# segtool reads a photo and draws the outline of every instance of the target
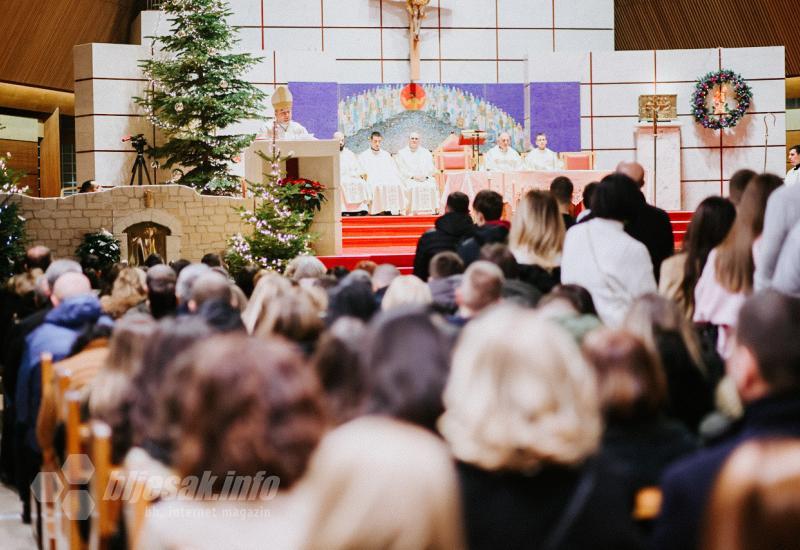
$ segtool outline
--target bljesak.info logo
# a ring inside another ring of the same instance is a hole
[[[201,476],[155,475],[149,472],[127,471],[122,475],[115,475],[110,478],[102,491],[92,491],[91,483],[96,482],[95,469],[88,454],[69,455],[60,471],[39,472],[30,487],[37,501],[50,504],[60,503],[65,515],[71,520],[87,520],[96,507],[95,495],[102,493],[102,500],[119,501],[134,503],[141,501],[153,502],[161,498],[174,498],[182,500],[205,501],[227,500],[232,501],[269,501],[277,495],[280,480],[278,476],[267,476],[265,472],[258,472],[254,475],[238,475],[233,471],[228,471],[224,477],[205,471]]]

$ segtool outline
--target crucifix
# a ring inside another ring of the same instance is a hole
[[[426,15],[425,9],[431,0],[407,0],[406,7],[409,17],[410,63],[410,82],[418,81],[420,77],[420,52],[419,48],[420,42],[420,33],[422,21]]]
[[[380,0],[380,5],[386,4],[395,8],[405,7],[409,21],[409,38],[410,82],[417,82],[420,78],[420,54],[421,32],[422,20],[426,18],[427,14],[426,10],[429,6],[431,0]],[[451,11],[447,8],[439,6],[437,8],[439,14],[445,13]],[[379,0],[371,0],[369,1],[377,3]]]

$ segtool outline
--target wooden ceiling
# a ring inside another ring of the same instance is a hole
[[[794,16],[797,9],[796,2],[787,0],[691,0],[615,0],[615,46],[617,50],[678,49],[729,47],[786,46],[786,76],[800,76],[800,36]]]
[[[74,86],[72,49],[74,45],[93,42],[127,43],[130,26],[137,12],[138,0],[2,0],[2,31],[0,35],[0,80],[73,92]]]
[[[800,35],[795,27],[793,2],[786,0],[654,0],[615,0],[616,48],[622,50],[762,46],[786,45],[786,76],[800,76]],[[144,0],[3,0],[3,30],[0,34],[0,81],[11,82],[68,91],[74,90],[72,52],[73,45],[92,42],[127,43],[131,24]]]

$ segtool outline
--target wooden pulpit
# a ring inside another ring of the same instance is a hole
[[[292,160],[289,167],[295,176],[321,182],[325,187],[325,200],[320,211],[316,214],[310,230],[318,236],[313,246],[317,255],[339,255],[342,249],[341,201],[340,190],[340,154],[338,140],[318,140],[288,141],[281,140],[276,142],[282,156],[292,152]],[[261,151],[268,156],[272,142],[267,140],[253,142],[245,152],[245,176],[248,181],[263,183],[271,169],[270,165],[255,152]],[[285,171],[288,167],[284,165],[280,168]]]

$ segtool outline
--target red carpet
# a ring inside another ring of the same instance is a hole
[[[420,235],[434,226],[436,216],[358,216],[342,218],[343,234],[343,250],[340,256],[324,256],[319,258],[329,267],[343,266],[351,270],[359,261],[370,260],[379,263],[390,263],[396,265],[404,273],[411,274],[415,248]],[[676,249],[680,249],[692,212],[673,211],[669,212],[675,238]]]

